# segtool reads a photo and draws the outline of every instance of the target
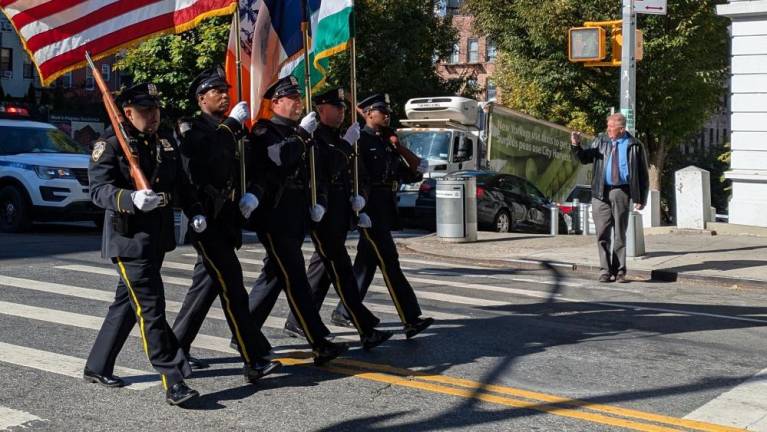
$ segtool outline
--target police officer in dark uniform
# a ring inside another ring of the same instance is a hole
[[[249,117],[247,103],[239,102],[226,117],[230,105],[228,92],[229,86],[220,68],[213,68],[198,75],[190,85],[190,96],[200,107],[201,113],[194,117],[189,125],[181,126],[183,138],[181,148],[191,180],[208,217],[207,230],[192,236],[198,255],[194,270],[193,281],[173,326],[174,332],[182,348],[188,352],[215,297],[219,297],[229,326],[245,365],[244,370],[245,380],[252,382],[277,369],[281,363],[267,359],[271,347],[259,328],[252,325],[249,312],[241,265],[235,252],[242,244],[242,223],[258,205],[258,200],[251,192],[239,193],[239,160],[237,151],[238,141],[243,134],[242,122]]]
[[[289,305],[313,351],[315,364],[322,364],[338,356],[347,349],[347,345],[332,343],[325,338],[329,332],[322,322],[314,304],[305,270],[302,246],[309,227],[309,219],[317,223],[323,218],[327,204],[327,192],[320,188],[323,182],[321,178],[313,185],[310,179],[309,159],[312,134],[318,126],[316,113],[312,112],[301,119],[303,109],[299,89],[295,77],[289,76],[274,83],[265,93],[265,98],[271,99],[272,120],[260,120],[254,125],[251,138],[253,150],[250,164],[257,187],[257,197],[262,202],[254,214],[257,234],[267,252],[268,258],[263,269],[265,278],[278,280],[255,286],[251,296],[251,310],[257,325],[265,321],[276,300],[275,285],[285,290]],[[316,186],[317,204],[311,205],[310,188]]]
[[[116,103],[122,108],[129,145],[152,189],[136,190],[130,175],[130,168],[115,135],[95,143],[89,168],[90,191],[93,202],[106,210],[102,247],[102,256],[111,258],[120,277],[113,302],[103,323],[85,366],[83,379],[110,387],[121,387],[125,383],[113,374],[115,360],[134,325],[138,322],[143,348],[152,365],[160,373],[168,404],[178,405],[198,396],[198,392],[189,388],[183,380],[192,372],[185,356],[166,320],[164,289],[160,272],[165,253],[175,248],[173,205],[180,205],[191,219],[192,228],[199,233],[206,229],[206,217],[183,170],[179,152],[171,135],[158,130],[160,123],[160,106],[155,85],[143,83],[135,85],[123,91],[116,99]]]
[[[417,171],[408,165],[397,150],[398,141],[393,130],[389,128],[390,114],[388,95],[376,94],[361,101],[358,105],[364,116],[366,124],[358,141],[360,156],[369,177],[368,200],[363,210],[370,218],[372,226],[360,228],[360,236],[353,268],[362,298],[364,298],[376,271],[376,267],[380,268],[386,285],[394,303],[408,339],[413,337],[428,327],[433,323],[433,318],[420,318],[421,311],[413,289],[405,277],[400,267],[397,250],[391,234],[391,230],[400,228],[396,206],[396,192],[401,181],[409,183],[419,181],[426,168],[423,163],[417,167]],[[340,302],[335,311],[333,322],[338,325],[352,326],[351,316]]]
[[[353,143],[360,137],[359,123],[353,123],[342,139],[339,128],[344,119],[346,108],[343,89],[332,88],[312,98],[320,123],[314,133],[318,161],[328,184],[328,211],[320,222],[313,225],[310,232],[315,248],[307,272],[316,308],[320,309],[331,282],[350,316],[352,322],[359,333],[363,349],[371,349],[393,336],[392,332],[375,330],[379,320],[362,303],[352,268],[352,263],[345,245],[347,234],[354,224],[354,214],[365,206],[365,199],[359,195],[353,196]],[[292,313],[286,321],[286,330],[300,335],[304,335]],[[370,227],[370,218],[364,213],[359,213],[360,225]]]

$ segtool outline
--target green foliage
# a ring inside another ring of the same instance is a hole
[[[166,118],[174,118],[193,111],[197,108],[187,96],[188,87],[193,78],[203,70],[217,64],[223,64],[228,40],[231,17],[219,17],[206,20],[193,30],[174,35],[165,35],[150,39],[137,47],[127,50],[124,57],[116,63],[115,68],[126,72],[133,77],[133,82],[154,82],[160,92]]]
[[[477,19],[475,27],[495,40],[499,51],[498,66],[495,78],[504,104],[538,117],[593,133],[603,130],[610,107],[619,107],[619,68],[587,68],[580,64],[570,63],[567,58],[567,28],[581,26],[584,21],[603,21],[621,18],[621,2],[617,0],[554,0],[543,2],[535,0],[467,0],[466,7]],[[638,25],[645,35],[644,58],[637,66],[637,133],[649,149],[651,163],[659,175],[662,171],[664,158],[667,152],[701,127],[723,97],[728,65],[728,19],[716,16],[715,5],[721,0],[668,0],[668,16],[639,15]]]

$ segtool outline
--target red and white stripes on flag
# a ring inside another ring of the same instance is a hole
[[[0,0],[0,8],[10,21],[19,35],[25,48],[36,66],[44,86],[48,85],[59,76],[85,65],[85,52],[89,51],[94,59],[102,58],[154,36],[165,33],[175,33],[189,30],[208,17],[231,14],[236,6],[236,0],[31,0]]]

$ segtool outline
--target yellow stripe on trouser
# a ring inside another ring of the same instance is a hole
[[[272,239],[270,234],[267,234],[267,240],[273,256],[279,267],[283,275],[285,282],[285,290],[289,301],[293,307],[293,309],[300,322],[306,337],[311,345],[314,345],[314,341],[311,335],[308,327],[293,297],[292,288],[288,274],[281,261],[277,253]]]
[[[251,362],[248,352],[248,347],[245,345],[239,330],[236,319],[231,311],[231,303],[228,297],[228,288],[221,273],[206,253],[201,241],[197,242],[201,253],[205,259],[213,269],[222,288],[222,296],[224,299],[224,309],[232,325],[238,344],[239,344],[241,353],[246,363],[250,366]]]
[[[342,303],[352,318],[354,322],[355,326],[360,334],[364,333],[359,323],[357,318],[350,308],[348,307],[344,296],[342,290],[342,285],[341,281],[334,264],[333,260],[329,259],[325,253],[323,249],[322,244],[319,238],[313,230],[310,235],[315,239],[317,246],[317,251],[325,261],[330,263],[333,273],[335,277],[335,282],[334,286],[340,298]]]
[[[394,303],[397,310],[399,316],[403,324],[407,324],[407,322],[394,290],[390,281],[387,269],[384,260],[379,251],[377,246],[369,234],[368,229],[364,228],[360,228],[369,242],[378,258],[379,262],[386,286]]]
[[[140,333],[145,353],[150,361],[151,363],[151,359],[149,354],[148,341],[145,332],[145,325],[141,306],[129,280],[125,267],[119,257],[116,257],[121,273],[122,277],[126,285],[130,295],[136,307],[136,314],[139,321]],[[167,389],[167,382],[165,374],[161,374],[162,383],[164,388]]]

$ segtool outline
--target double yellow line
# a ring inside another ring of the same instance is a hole
[[[744,431],[740,429],[703,422],[667,416],[631,409],[593,403],[511,387],[489,384],[450,376],[430,374],[408,369],[350,359],[339,358],[321,368],[327,371],[391,385],[486,402],[514,408],[533,410],[549,414],[600,424],[625,428],[630,430],[654,432],[667,431]],[[310,354],[305,352],[290,352],[285,357],[277,359],[285,365],[311,365]]]

